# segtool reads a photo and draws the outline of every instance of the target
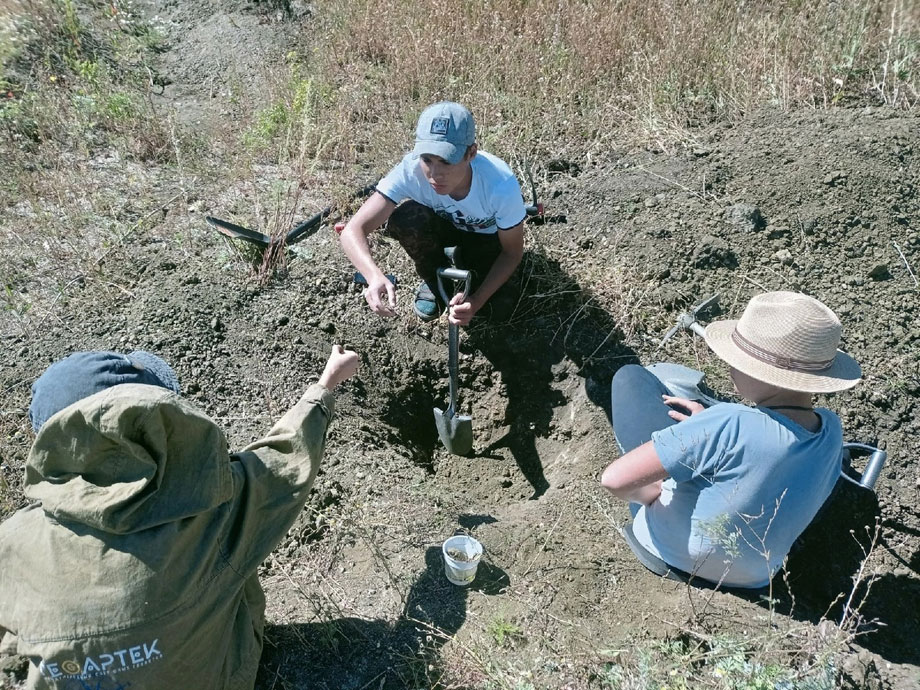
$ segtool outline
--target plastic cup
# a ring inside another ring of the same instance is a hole
[[[445,574],[448,580],[455,585],[462,586],[470,584],[475,577],[478,565],[483,553],[483,548],[480,542],[473,538],[465,535],[457,535],[446,540],[443,544],[442,549],[445,565]]]

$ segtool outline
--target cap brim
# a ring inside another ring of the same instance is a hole
[[[413,154],[416,158],[422,155],[433,155],[441,158],[452,165],[459,163],[462,159],[466,148],[462,148],[448,142],[436,141],[417,141],[413,150]]]
[[[730,366],[755,379],[789,390],[811,393],[830,393],[846,390],[853,387],[861,380],[862,374],[860,366],[852,357],[838,350],[835,358],[830,367],[818,373],[805,372],[783,369],[755,358],[740,349],[731,338],[738,320],[728,320],[710,323],[705,329],[705,339],[708,345],[716,355]]]

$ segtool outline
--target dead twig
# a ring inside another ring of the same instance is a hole
[[[765,292],[770,292],[770,289],[767,288],[760,283],[754,280],[745,274],[741,276],[743,280],[745,280],[751,283]]]
[[[559,523],[562,516],[562,511],[559,511],[555,523],[547,535],[543,544],[525,570],[521,577],[522,579],[527,576],[540,554],[543,553],[548,542]]]
[[[642,165],[637,165],[635,168],[668,184],[680,189],[702,201],[717,204],[718,200],[716,196],[710,193],[708,195],[705,190],[705,176],[703,184],[703,192],[698,192],[676,181],[650,170]]]
[[[907,260],[905,256],[896,242],[892,242],[892,244],[900,256],[904,264],[916,287],[919,285],[918,280]]]

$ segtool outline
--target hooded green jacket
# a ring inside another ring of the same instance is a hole
[[[26,463],[25,494],[37,503],[18,511],[0,526],[0,637],[6,651],[15,651],[31,659],[27,688],[158,689],[165,688],[252,689],[262,646],[264,597],[255,571],[284,536],[303,507],[318,469],[334,407],[333,394],[314,384],[264,438],[229,456],[225,436],[213,421],[177,395],[155,386],[121,384],[79,401],[49,419],[38,434]]]

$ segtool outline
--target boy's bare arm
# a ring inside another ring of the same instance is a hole
[[[365,295],[368,304],[373,311],[384,316],[395,316],[395,288],[387,278],[372,257],[367,239],[369,235],[383,225],[396,207],[394,203],[376,191],[362,205],[352,218],[347,223],[340,236],[340,243],[345,253],[356,269],[366,277],[368,284]]]
[[[486,303],[493,294],[505,284],[520,263],[523,255],[524,245],[523,222],[514,227],[506,230],[500,230],[498,235],[501,246],[501,250],[479,288],[463,302],[456,298],[452,300],[449,321],[458,325],[467,325],[473,317]]]

